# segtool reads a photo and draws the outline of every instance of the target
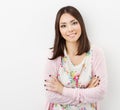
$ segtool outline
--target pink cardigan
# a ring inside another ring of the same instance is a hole
[[[46,91],[46,95],[48,100],[46,103],[46,105],[45,110],[49,110],[49,106],[50,102],[53,103],[65,104],[76,105],[80,103],[80,102],[85,103],[92,103],[96,102],[97,104],[97,110],[99,110],[99,102],[102,98],[103,99],[105,93],[107,89],[107,77],[106,64],[103,50],[100,48],[94,46],[92,51],[92,61],[91,59],[92,65],[92,75],[94,75],[99,76],[100,80],[100,85],[94,88],[87,88],[83,89],[79,88],[69,88],[65,87],[64,86],[62,95],[59,94],[54,92]],[[58,59],[52,60],[47,60],[47,62],[45,70],[45,78],[46,80],[49,76],[49,74],[57,76],[57,74],[59,67],[61,63],[61,57],[56,58]],[[50,51],[49,59],[52,55],[52,54]]]

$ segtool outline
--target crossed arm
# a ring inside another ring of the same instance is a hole
[[[77,88],[70,88],[64,87],[61,83],[57,78],[55,73],[57,72],[55,68],[55,65],[53,61],[50,61],[48,65],[47,71],[49,71],[49,73],[53,73],[50,77],[47,73],[48,78],[46,79],[45,80],[45,87],[47,90],[47,95],[50,102],[52,103],[67,104],[76,105],[82,102],[83,103],[93,103],[102,99],[106,90],[107,83],[106,66],[104,56],[101,52],[97,52],[99,53],[95,55],[97,56],[94,58],[96,59],[93,63],[93,71],[94,75],[90,82],[88,86],[89,87],[83,88],[85,89]],[[53,71],[53,69],[54,70],[54,74]]]

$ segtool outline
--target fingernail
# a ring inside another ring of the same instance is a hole
[[[95,76],[96,78],[96,75]]]
[[[51,75],[48,76],[51,77]]]
[[[98,84],[99,86],[99,83]]]
[[[43,85],[46,86],[46,84]]]
[[[100,83],[100,80],[99,81]]]
[[[48,90],[47,88],[46,90]]]
[[[99,76],[96,77],[99,78]]]
[[[45,80],[44,80],[45,82],[47,81]]]

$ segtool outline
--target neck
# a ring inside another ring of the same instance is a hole
[[[70,43],[66,42],[67,52],[67,54],[71,56],[75,56],[77,53],[78,44],[76,43]]]

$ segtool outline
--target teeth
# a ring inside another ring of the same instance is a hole
[[[71,35],[67,35],[70,36],[74,36],[76,34],[69,34]]]

